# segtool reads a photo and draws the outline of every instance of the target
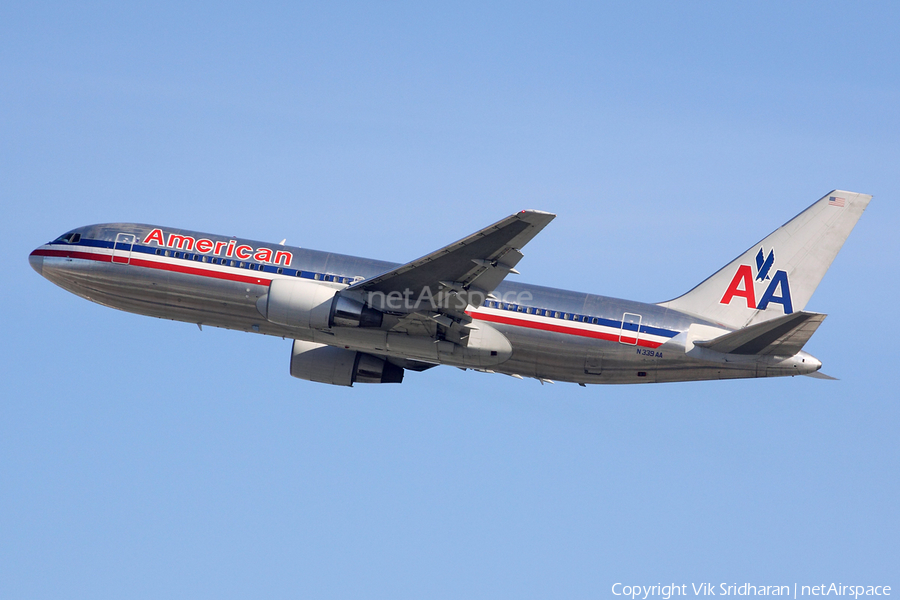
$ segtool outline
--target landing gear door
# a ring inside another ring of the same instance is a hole
[[[132,249],[136,239],[135,235],[124,233],[118,233],[115,240],[113,250],[112,262],[120,264],[129,264],[131,256]]]
[[[630,313],[624,313],[622,321],[622,326],[619,339],[620,343],[637,346],[640,334],[640,327],[642,316],[638,314]]]

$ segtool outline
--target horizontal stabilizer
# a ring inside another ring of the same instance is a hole
[[[707,341],[695,341],[693,345],[724,353],[751,355],[773,355],[792,356],[799,352],[825,319],[825,314],[806,312],[797,312],[728,333]]]
[[[837,381],[839,379],[820,372],[819,370],[815,372],[803,374],[806,376],[819,379]]]

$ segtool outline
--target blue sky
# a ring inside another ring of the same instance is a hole
[[[35,3],[0,6],[0,240],[12,285],[4,296],[5,344],[0,379],[0,596],[13,598],[304,597],[329,598],[604,598],[613,584],[721,582],[900,585],[898,402],[895,378],[900,140],[900,11],[894,3],[698,3],[389,5],[338,3],[324,5]],[[74,297],[37,276],[26,263],[29,250],[73,227],[96,222],[140,221],[406,262],[525,207],[553,211],[560,216],[526,248],[521,281],[648,301],[662,301],[685,291],[834,187],[876,196],[807,308],[830,315],[807,347],[840,382],[804,378],[619,387],[548,385],[445,368],[408,376],[402,385],[336,389],[288,376],[290,342],[119,313]]]

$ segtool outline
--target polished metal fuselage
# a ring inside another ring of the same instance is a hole
[[[168,228],[164,231],[222,244],[218,253],[178,250],[145,241],[156,226],[122,223],[82,227],[68,233],[78,235],[78,242],[58,241],[42,245],[31,254],[31,265],[46,278],[70,292],[103,305],[138,314],[203,325],[322,343],[391,357],[427,362],[427,357],[403,355],[402,349],[395,352],[378,338],[390,328],[415,337],[429,331],[405,331],[399,319],[387,320],[382,332],[345,327],[317,330],[282,326],[268,321],[258,308],[259,299],[265,296],[273,279],[305,276],[338,290],[396,267],[395,263]],[[794,375],[815,372],[821,364],[803,351],[792,357],[725,355],[692,346],[689,334],[693,327],[727,329],[709,321],[660,306],[583,293],[504,281],[493,293],[500,298],[531,298],[527,306],[496,303],[492,306],[470,307],[470,317],[500,331],[509,341],[513,349],[510,359],[488,368],[438,359],[434,362],[538,379],[584,383],[643,383]],[[286,251],[291,258],[277,262],[226,258],[226,246]]]

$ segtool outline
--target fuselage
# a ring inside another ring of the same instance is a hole
[[[815,372],[822,364],[804,351],[792,356],[729,355],[694,347],[691,340],[709,337],[709,331],[730,331],[722,325],[663,306],[507,281],[502,282],[481,306],[469,306],[465,311],[473,320],[499,332],[508,340],[513,352],[499,364],[472,363],[438,352],[430,330],[412,331],[402,315],[391,315],[380,328],[365,332],[345,326],[320,329],[286,326],[268,320],[259,305],[275,280],[305,279],[338,291],[397,267],[396,263],[143,224],[115,223],[77,228],[31,252],[30,261],[35,270],[60,287],[99,304],[139,314],[185,322],[320,343],[421,364],[445,364],[538,379],[586,383],[639,383],[796,375]],[[427,344],[405,343],[423,339]]]

